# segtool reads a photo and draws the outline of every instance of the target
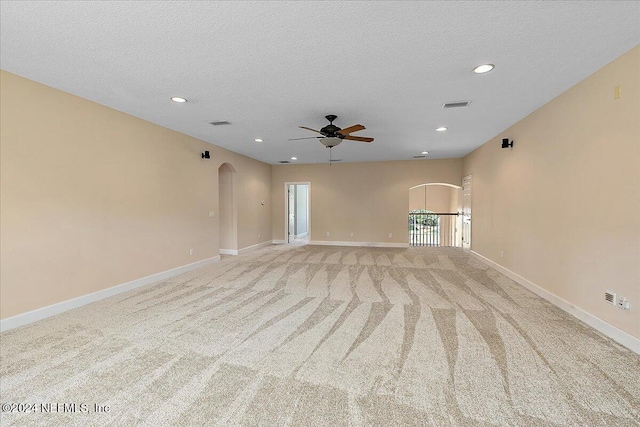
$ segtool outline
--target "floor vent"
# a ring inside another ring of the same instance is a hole
[[[285,161],[279,161],[279,163],[283,164],[287,164],[291,162],[287,160],[283,160]]]
[[[227,121],[223,120],[219,121],[214,121],[210,122],[210,124],[215,126],[226,125],[230,125],[231,123]]]
[[[455,102],[447,103],[443,104],[443,108],[452,108],[465,107],[469,105],[470,103],[470,101],[457,101],[459,102]]]
[[[605,291],[605,301],[615,306],[616,304],[616,294],[613,292],[609,291]]]

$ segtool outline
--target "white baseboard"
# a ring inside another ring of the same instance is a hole
[[[219,253],[222,255],[234,255],[234,256],[249,252],[260,248],[266,246],[274,244],[273,241],[267,241],[243,248],[238,250],[230,249],[219,249]]]
[[[273,240],[272,242],[274,245],[279,244],[284,244],[288,243],[284,240]]]
[[[304,232],[306,233],[302,233],[295,236],[296,240],[297,239],[303,238],[308,236],[308,232]]]
[[[612,339],[636,353],[640,354],[640,339],[635,337],[574,305],[562,298],[554,294],[531,282],[523,277],[485,257],[472,250],[470,253],[478,259],[516,282],[524,287],[597,330]]]
[[[219,249],[219,253],[222,255],[238,255],[238,250],[230,249]]]
[[[243,248],[237,251],[239,255],[240,254],[243,254],[252,251],[256,250],[263,247],[273,245],[272,241],[266,241],[254,245]]]
[[[79,307],[147,285],[155,282],[159,282],[186,272],[220,261],[220,256],[215,256],[210,258],[158,273],[105,289],[58,303],[24,313],[4,319],[0,320],[0,332],[2,332],[44,319]]]
[[[406,243],[398,243],[376,242],[363,242],[341,241],[310,241],[309,244],[314,245],[337,246],[365,247],[378,247],[401,248],[408,248],[410,244]]]

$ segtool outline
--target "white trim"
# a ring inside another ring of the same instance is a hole
[[[481,261],[505,275],[519,284],[590,326],[622,345],[628,348],[636,353],[640,354],[640,339],[639,339],[574,305],[568,301],[548,291],[506,268],[472,250],[469,252]]]
[[[305,232],[295,236],[296,239],[298,239],[302,238],[307,237],[308,233],[309,232]]]
[[[273,240],[272,243],[275,245],[284,244],[288,243],[284,240]]]
[[[224,255],[238,255],[238,250],[228,249],[219,249],[219,254]]]
[[[342,241],[309,241],[310,245],[338,246],[366,247],[379,247],[402,248],[406,248],[410,247],[408,243],[399,243],[377,242],[364,242]]]
[[[237,251],[238,254],[242,254],[267,246],[271,245],[274,243],[271,241],[266,241],[254,245],[243,248]]]
[[[98,291],[54,304],[0,320],[0,332],[2,332],[41,320],[76,308],[114,296],[155,282],[159,282],[186,272],[200,268],[221,260],[219,255],[210,258],[158,273]]]
[[[238,255],[258,249],[262,247],[274,244],[273,241],[267,241],[243,248],[238,250],[230,249],[219,249],[219,253],[222,255],[231,255],[235,256]]]
[[[409,188],[409,190],[424,186],[433,186],[438,185],[452,187],[450,188],[462,189],[462,187],[454,184],[444,183],[423,183],[425,184],[420,184]]]

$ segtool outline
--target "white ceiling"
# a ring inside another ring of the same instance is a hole
[[[368,128],[354,135],[376,137],[372,144],[344,141],[332,154],[346,162],[409,159],[427,149],[430,158],[462,157],[640,42],[640,2],[589,1],[585,2],[215,2],[194,1],[168,2],[1,2],[0,66],[5,70],[97,102],[271,164],[296,156],[299,163],[327,162],[329,152],[316,140],[290,141],[286,139],[315,135],[296,127],[302,125],[318,129],[326,124],[325,114],[338,114],[335,124],[342,128],[359,122]],[[493,62],[497,69],[483,76],[471,73],[473,66]],[[466,109],[442,110],[443,102],[472,100]],[[207,123],[214,120],[229,120],[233,125],[215,127]],[[180,95],[190,102],[178,105],[168,99]],[[450,128],[445,134],[434,131],[441,124]]]

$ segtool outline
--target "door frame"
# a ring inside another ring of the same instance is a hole
[[[311,210],[311,182],[299,182],[284,182],[284,240],[285,244],[288,244],[289,228],[289,204],[288,189],[289,185],[308,185],[307,194],[307,218],[308,240],[311,241],[311,218],[310,214]]]
[[[473,211],[472,207],[473,197],[473,181],[472,174],[468,174],[462,178],[462,207],[463,211],[462,214],[462,239],[463,237],[462,246],[463,250],[470,251],[473,239],[472,238],[472,221]],[[465,218],[466,214],[465,209],[465,183],[468,182],[469,193],[468,220],[467,226],[465,228]],[[465,234],[469,235],[467,241],[464,241]]]

